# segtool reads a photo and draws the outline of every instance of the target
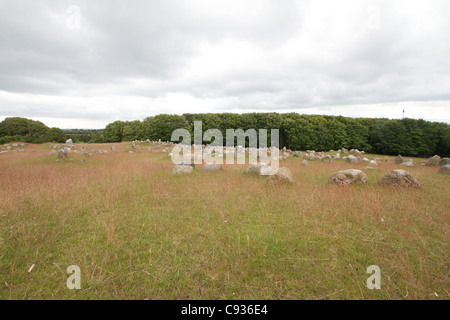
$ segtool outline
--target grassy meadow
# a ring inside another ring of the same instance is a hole
[[[438,168],[418,165],[423,159],[414,159],[416,166],[403,168],[392,162],[379,164],[374,170],[365,170],[366,163],[349,164],[342,160],[326,163],[310,161],[308,166],[301,166],[302,159],[291,157],[279,165],[292,169],[295,185],[266,186],[266,177],[243,175],[246,165],[224,165],[224,170],[216,172],[202,172],[199,165],[191,175],[172,176],[171,171],[173,164],[167,154],[156,150],[129,153],[128,142],[103,145],[84,145],[95,148],[107,149],[114,144],[118,151],[86,157],[80,154],[68,154],[73,161],[56,162],[57,156],[49,154],[49,145],[27,145],[24,152],[0,154],[0,299],[450,299],[449,256],[450,177],[438,174]],[[377,181],[386,173],[400,167],[414,174],[423,185],[422,189],[400,189],[378,186]],[[328,178],[333,172],[351,168],[361,169],[369,176],[369,182],[362,186],[340,187],[327,184]],[[81,268],[81,290],[69,290],[66,285],[67,269],[72,264]],[[377,264],[381,270],[381,290],[368,290],[366,268]]]

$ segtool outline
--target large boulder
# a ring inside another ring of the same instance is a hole
[[[339,171],[332,174],[329,179],[329,183],[338,184],[336,185],[346,186],[352,184],[358,184],[365,183],[369,180],[366,174],[360,170],[354,169],[349,169],[347,170]]]
[[[72,146],[73,144],[73,143],[72,139],[67,139],[69,140],[66,140],[65,144],[68,146]]]
[[[399,154],[400,155],[396,156],[395,161],[395,163],[400,164],[404,162],[404,161],[401,155]]]
[[[333,158],[333,159],[337,159],[335,160],[340,159],[340,153],[336,153]]]
[[[331,162],[332,160],[332,159],[331,155],[327,155],[325,156],[320,160],[323,162]]]
[[[280,167],[275,174],[269,175],[269,176],[267,180],[267,185],[286,184],[290,184],[294,183],[294,179],[292,173],[290,169],[285,167]]]
[[[440,171],[439,169],[439,173],[446,174],[450,174],[450,164],[448,165],[441,166]]]
[[[346,158],[346,162],[349,163],[358,163],[358,158],[352,155],[350,155]]]
[[[301,157],[302,153],[301,151],[294,151],[293,156],[296,157]]]
[[[223,170],[222,169],[222,165],[218,164],[205,164],[204,166],[203,164],[202,171],[208,172],[213,171]]]
[[[429,166],[438,166],[440,164],[441,160],[440,156],[436,155],[432,157],[427,160],[426,165]]]
[[[172,170],[172,174],[176,175],[177,174],[191,174],[193,171],[194,170],[192,166],[188,165],[175,165]]]
[[[396,169],[385,175],[378,181],[378,184],[384,186],[408,187],[417,188],[421,188],[421,184],[413,175],[406,171],[398,169]]]
[[[446,157],[444,158],[442,158],[440,162],[440,166],[450,165],[450,159]]]
[[[270,167],[266,164],[262,163],[258,163],[256,164],[250,164],[246,169],[244,173],[246,174],[259,175],[267,174],[270,169]]]

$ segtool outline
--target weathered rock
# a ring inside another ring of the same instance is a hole
[[[414,165],[413,161],[411,160],[407,161],[405,161],[399,165],[402,166],[413,167]]]
[[[335,160],[340,159],[340,153],[336,153],[333,158],[333,159],[337,159]]]
[[[280,167],[275,174],[269,175],[269,176],[267,180],[267,185],[286,184],[290,184],[294,183],[294,179],[292,173],[290,169],[285,167]]]
[[[387,174],[381,178],[378,182],[379,185],[385,186],[408,187],[417,188],[421,188],[421,184],[413,175],[406,171],[398,169],[396,169]]]
[[[72,139],[67,139],[69,140],[66,140],[65,144],[68,146],[72,146],[73,144],[73,143]]]
[[[395,163],[400,164],[404,162],[404,161],[401,155],[399,154],[400,155],[396,156],[395,161]]]
[[[350,155],[346,158],[346,162],[349,163],[358,163],[358,158],[352,155]]]
[[[429,166],[438,166],[440,164],[441,160],[440,156],[436,155],[432,157],[427,160],[426,165]]]
[[[369,165],[373,166],[377,166],[378,165],[376,161],[374,160],[370,160],[369,163]]]
[[[246,169],[244,173],[246,174],[250,174],[257,175],[267,174],[267,171],[270,170],[270,167],[263,163],[259,163],[255,164],[250,164]]]
[[[365,183],[369,180],[366,174],[360,170],[354,169],[349,169],[347,170],[339,171],[332,174],[329,179],[329,183],[345,186],[352,184],[358,184]]]
[[[307,166],[308,165],[308,161],[307,160],[303,160],[302,163],[302,165]]]
[[[193,167],[189,165],[177,165],[173,167],[172,172],[173,175],[178,174],[189,174],[193,172]]]
[[[112,151],[116,151],[117,148],[115,146],[111,146],[110,149]]]
[[[444,158],[442,158],[440,162],[440,166],[450,165],[450,159],[446,157]]]
[[[326,162],[331,162],[332,160],[332,159],[331,155],[328,155],[324,156],[321,160],[321,161]]]
[[[302,154],[301,151],[295,151],[293,155],[295,157],[301,157]]]
[[[441,167],[439,170],[439,173],[444,174],[450,174],[450,164],[442,166]]]
[[[204,166],[203,164],[202,171],[210,172],[208,171],[215,171],[222,170],[222,165],[218,164],[205,164]]]
[[[58,150],[58,158],[67,158],[67,151],[65,149],[62,149]]]

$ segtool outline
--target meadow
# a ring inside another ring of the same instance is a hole
[[[300,158],[290,157],[279,165],[292,169],[295,185],[266,186],[266,177],[243,175],[246,165],[224,165],[224,171],[202,172],[199,165],[191,175],[171,175],[173,164],[167,154],[156,150],[128,153],[129,142],[86,146],[107,149],[112,145],[117,147],[116,151],[87,157],[80,154],[69,154],[75,160],[56,162],[57,156],[49,154],[49,144],[27,145],[24,152],[0,154],[0,299],[446,299],[450,299],[449,254],[450,176],[437,173],[438,168],[418,165],[423,159],[413,158],[417,166],[403,168],[414,175],[424,186],[420,189],[406,189],[378,186],[377,181],[386,173],[400,167],[393,162],[381,163],[373,170],[365,170],[366,163],[350,164],[338,159],[328,163],[310,161],[309,166],[303,166]],[[351,168],[362,169],[370,178],[366,185],[343,187],[327,184],[328,178],[333,172]],[[381,268],[381,290],[371,290],[366,287],[367,269],[372,264]],[[66,268],[75,264],[81,269],[81,290],[68,290]]]

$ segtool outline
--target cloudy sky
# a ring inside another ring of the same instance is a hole
[[[217,0],[175,1],[53,0],[0,0],[0,121],[6,117],[17,116],[39,120],[50,126],[65,128],[101,128],[115,120],[135,120],[162,113],[211,112],[290,112],[368,117],[401,118],[403,109],[406,117],[450,122],[450,0],[394,1],[359,0],[324,1]]]

